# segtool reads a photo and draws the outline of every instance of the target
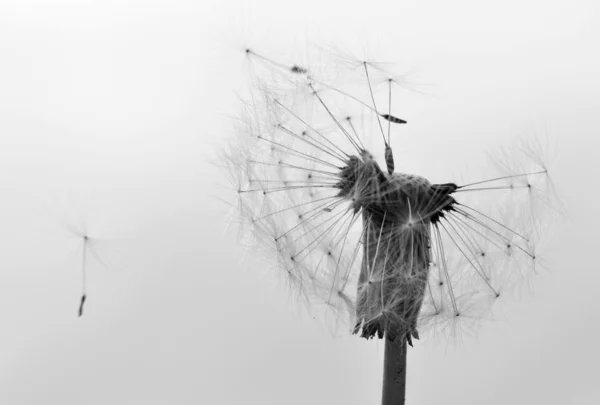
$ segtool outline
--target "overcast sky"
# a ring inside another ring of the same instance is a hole
[[[409,352],[407,404],[599,404],[600,276],[598,257],[597,175],[599,167],[600,56],[598,49],[600,7],[596,1],[338,1],[52,1],[0,0],[0,345],[0,404],[312,404],[377,404],[380,399],[383,345],[349,336],[332,338],[326,327],[297,310],[284,285],[263,267],[242,258],[234,232],[225,228],[224,181],[217,168],[209,164],[215,150],[232,131],[232,119],[240,105],[235,93],[244,87],[244,46],[289,56],[311,44],[366,50],[416,73],[419,81],[428,85],[426,94],[407,106],[410,128],[421,137],[409,143],[415,155],[454,174],[478,169],[489,149],[520,136],[544,133],[559,146],[550,170],[568,210],[546,254],[547,269],[534,279],[534,287],[520,300],[504,305],[500,320],[459,343],[440,339],[420,342]],[[87,280],[88,300],[83,318],[76,318],[81,290],[82,234],[90,235]]]

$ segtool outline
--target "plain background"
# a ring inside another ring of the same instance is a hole
[[[207,163],[232,131],[231,117],[239,106],[236,94],[245,84],[243,48],[247,46],[289,56],[309,43],[363,49],[416,71],[430,94],[407,106],[413,136],[409,152],[422,155],[425,162],[463,175],[485,161],[487,147],[510,141],[514,135],[546,134],[559,145],[552,174],[568,213],[558,228],[546,257],[548,271],[542,271],[525,297],[504,306],[501,319],[459,342],[421,341],[409,354],[408,404],[599,404],[600,276],[598,261],[597,177],[600,98],[599,7],[596,1],[366,1],[68,1],[0,1],[0,403],[5,404],[379,404],[383,345],[350,337],[332,338],[326,328],[298,310],[283,284],[267,270],[241,255],[234,232],[226,228],[225,205],[217,198],[228,188],[218,168]],[[82,233],[91,236],[87,285],[88,300],[83,318],[76,318],[81,288]]]

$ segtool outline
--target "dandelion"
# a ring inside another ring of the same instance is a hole
[[[424,332],[455,331],[458,325],[474,328],[497,300],[535,269],[539,259],[538,245],[547,221],[544,217],[552,189],[541,143],[530,145],[523,142],[497,160],[498,175],[488,178],[477,178],[463,184],[453,183],[434,184],[422,177],[405,172],[402,162],[396,162],[392,147],[405,123],[397,107],[398,91],[407,87],[408,78],[388,73],[384,65],[337,55],[330,65],[321,60],[315,70],[300,64],[284,64],[247,48],[246,54],[254,82],[244,108],[237,134],[225,157],[234,183],[243,235],[277,259],[277,267],[298,296],[313,307],[322,306],[351,332],[365,339],[385,339],[383,404],[404,404],[407,347]]]

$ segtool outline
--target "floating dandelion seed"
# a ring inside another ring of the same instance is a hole
[[[404,403],[406,348],[425,331],[455,327],[460,322],[475,323],[505,291],[534,269],[539,258],[536,249],[545,222],[540,216],[547,206],[551,184],[538,145],[517,147],[499,167],[504,172],[494,177],[463,184],[432,184],[425,178],[397,171],[392,150],[393,136],[405,121],[396,111],[394,89],[405,80],[393,76],[374,63],[344,61],[333,66],[322,65],[318,73],[296,64],[284,65],[247,48],[246,53],[257,82],[245,106],[238,135],[226,156],[236,189],[239,213],[247,235],[274,254],[288,282],[303,299],[312,305],[323,304],[354,333],[364,338],[386,338],[383,404]],[[347,68],[349,74],[339,81],[342,68]]]
[[[113,271],[118,270],[122,272],[126,272],[122,261],[127,255],[120,247],[127,242],[127,249],[133,250],[133,239],[129,238],[119,237],[113,231],[109,231],[105,225],[106,221],[101,222],[91,216],[89,205],[92,196],[85,192],[74,193],[70,192],[53,191],[43,204],[43,208],[52,212],[50,230],[44,228],[44,233],[48,232],[57,238],[70,240],[73,244],[69,257],[78,263],[71,268],[77,272],[80,284],[78,299],[77,316],[81,318],[93,297],[89,292],[89,275],[93,275],[95,268]]]

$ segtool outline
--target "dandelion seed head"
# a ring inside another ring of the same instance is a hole
[[[394,162],[394,148],[400,148],[403,123],[401,104],[404,88],[397,85],[402,81],[375,62],[331,54],[317,59],[324,64],[312,67],[294,61],[286,63],[248,49],[246,53],[255,73],[235,138],[226,159],[243,221],[242,232],[250,234],[254,249],[270,252],[294,296],[315,310],[322,309],[328,322],[366,338],[417,339],[425,332],[455,334],[459,326],[473,332],[495,303],[530,274],[539,260],[539,243],[545,227],[545,214],[552,201],[552,184],[538,144],[528,148],[526,141],[494,156],[496,173],[482,178],[471,172],[471,183],[435,183]]]

